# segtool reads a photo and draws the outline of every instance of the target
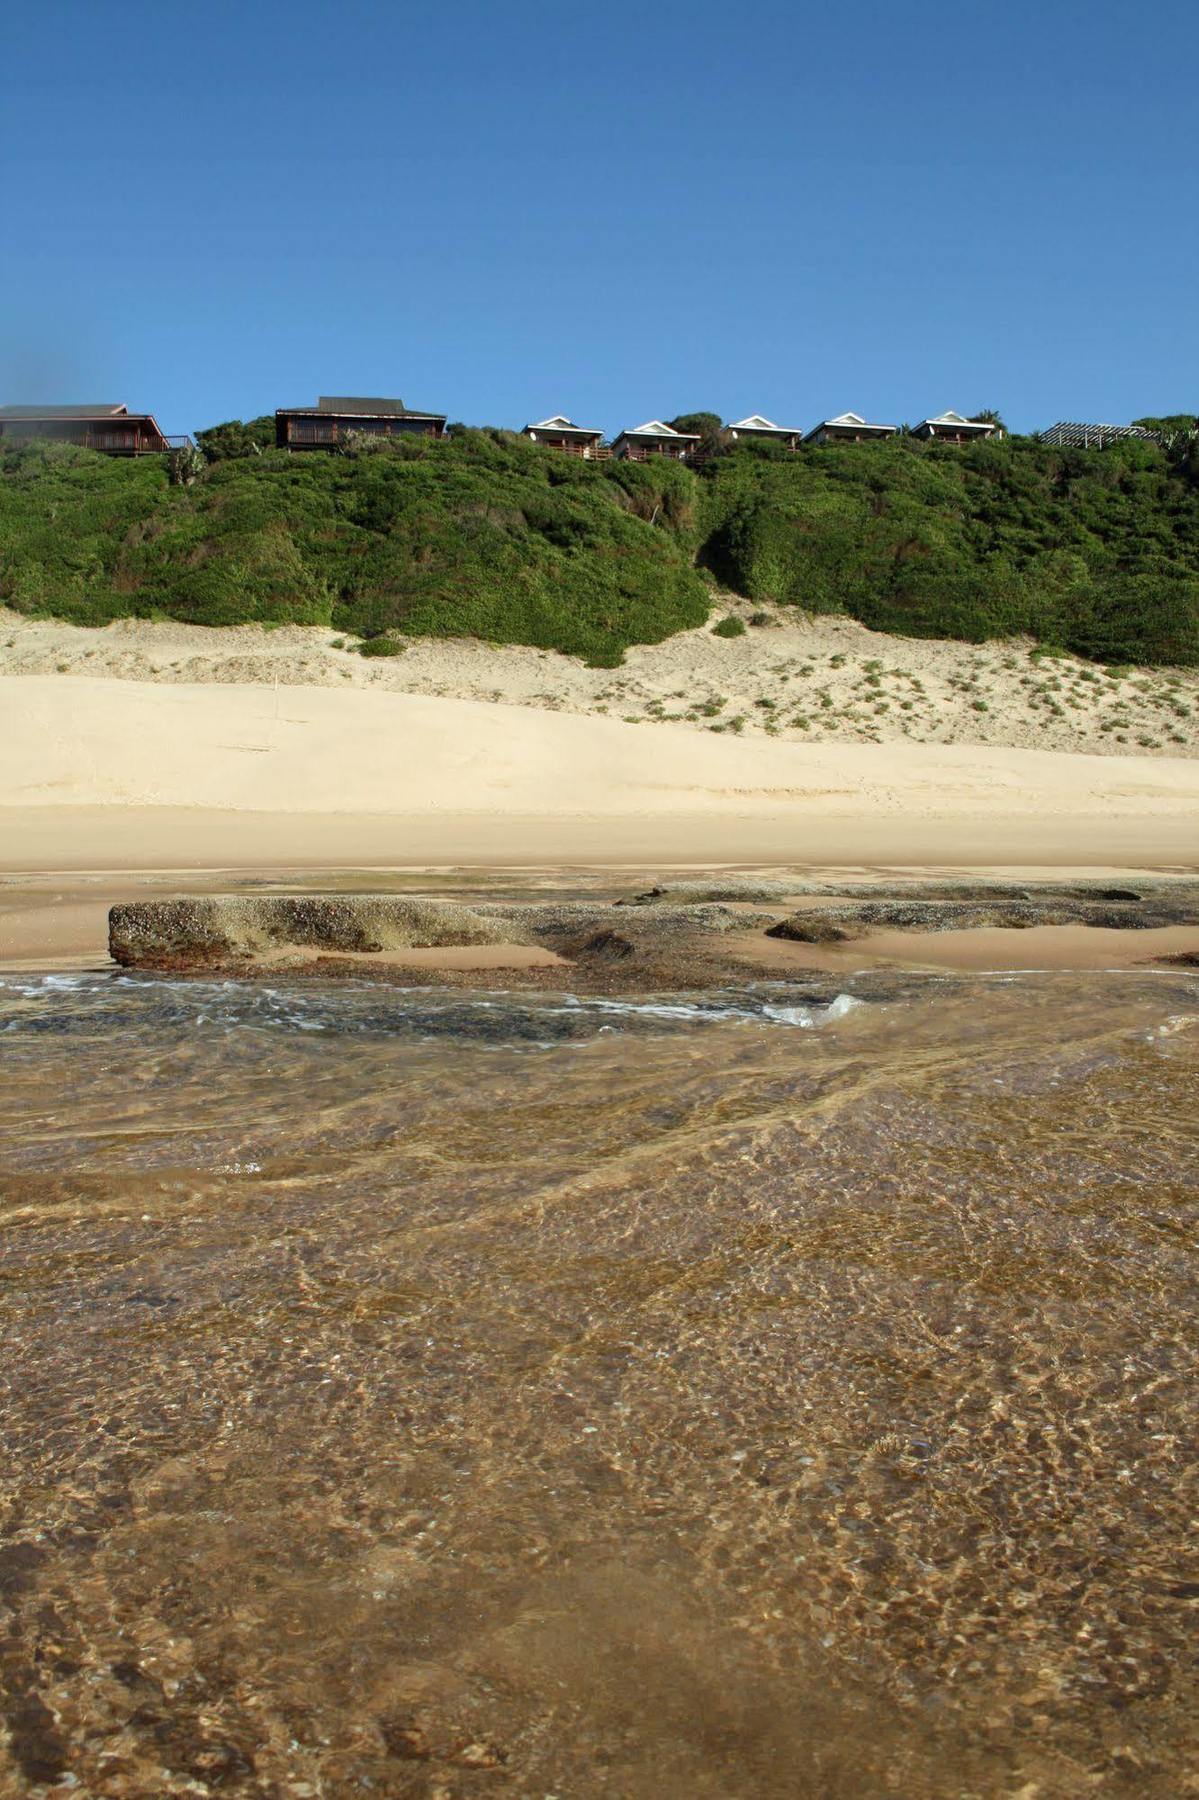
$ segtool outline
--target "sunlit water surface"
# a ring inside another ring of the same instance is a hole
[[[1199,1575],[1188,1553],[1195,1396],[1189,1253],[1198,1177],[1199,980],[1183,973],[935,980],[905,1000],[814,1008],[780,990],[645,1002],[72,976],[10,976],[0,983],[0,1182],[4,1209],[0,1623],[7,1729],[0,1790],[95,1795],[681,1797],[1177,1795],[1194,1791],[1192,1655]]]

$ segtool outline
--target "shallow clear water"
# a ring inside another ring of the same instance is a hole
[[[901,1001],[815,1006],[784,990],[630,1001],[79,976],[0,980],[0,1187],[5,1211],[0,1435],[5,1461],[0,1582],[8,1731],[0,1787],[90,1794],[791,1796],[1183,1793],[1195,1720],[1187,1674],[1199,1573],[1187,1560],[1195,1401],[1190,1245],[1199,1180],[1199,981],[1185,973],[932,980]]]

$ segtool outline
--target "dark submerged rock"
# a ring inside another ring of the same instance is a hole
[[[768,928],[764,934],[768,937],[817,945],[851,940],[857,933],[849,926],[835,922],[822,912],[813,911],[794,915]]]

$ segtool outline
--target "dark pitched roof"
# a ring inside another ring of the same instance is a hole
[[[399,399],[322,396],[315,406],[283,407],[276,409],[276,416],[299,418],[390,418],[418,420],[444,423],[446,416],[407,408]]]
[[[127,407],[120,403],[104,403],[90,404],[80,403],[67,405],[62,404],[42,405],[10,405],[0,406],[0,419],[14,420],[27,419],[74,419],[107,418],[129,414]]]
[[[401,399],[352,396],[319,396],[317,410],[334,414],[374,416],[403,416],[408,410]]]

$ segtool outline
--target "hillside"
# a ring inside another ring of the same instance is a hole
[[[211,625],[246,623],[324,625],[388,650],[388,637],[463,637],[561,650],[601,665],[617,664],[628,645],[654,643],[706,620],[713,581],[759,605],[846,614],[873,628],[916,637],[994,638],[1020,635],[1106,663],[1199,664],[1199,456],[1132,442],[1101,451],[1053,449],[1019,438],[958,449],[903,440],[787,453],[744,447],[717,455],[698,473],[666,462],[585,464],[505,434],[473,431],[335,456],[250,455],[211,463],[191,485],[174,486],[157,458],[128,464],[67,447],[29,446],[0,456],[0,600],[16,611],[95,624],[126,615]]]
[[[632,642],[656,641],[706,618],[708,597],[680,529],[690,520],[693,477],[674,466],[608,465],[601,471],[528,444],[473,432],[464,438],[368,448],[356,456],[274,452],[213,463],[191,486],[171,486],[163,460],[122,462],[68,447],[35,446],[6,453],[0,465],[0,599],[16,611],[50,613],[88,623],[131,614],[213,625],[253,622],[323,623],[367,638],[396,627],[408,635],[463,636],[553,648],[609,664]]]

